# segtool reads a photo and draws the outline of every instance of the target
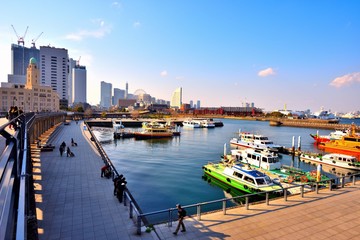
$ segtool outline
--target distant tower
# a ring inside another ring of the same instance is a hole
[[[176,108],[180,108],[182,104],[182,88],[180,87],[176,89],[173,93],[170,105],[170,107]]]
[[[87,81],[87,71],[85,66],[76,65],[72,70],[72,88],[71,86],[72,91],[72,95],[71,99],[73,100],[73,103],[86,103],[87,101],[86,91]]]
[[[126,82],[125,96],[125,99],[129,98],[128,97],[128,82]]]
[[[193,100],[190,100],[190,108],[194,108],[193,107],[194,103],[193,105]]]
[[[197,104],[195,105],[197,105],[197,109],[200,109],[201,108],[200,101],[201,100],[197,100]]]
[[[111,83],[107,83],[103,81],[101,81],[101,97],[100,106],[103,108],[109,108],[111,106],[112,94],[112,85]]]

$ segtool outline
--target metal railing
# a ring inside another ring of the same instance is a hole
[[[33,191],[33,185],[31,181],[31,166],[30,139],[36,139],[37,135],[45,131],[48,126],[51,126],[54,117],[58,118],[64,114],[42,113],[38,114],[32,113],[26,113],[16,117],[0,127],[0,134],[5,140],[5,147],[0,157],[0,240],[5,239],[27,239],[29,235],[28,228],[29,220],[36,219],[35,213],[32,209]],[[36,123],[41,121],[48,122],[40,127],[35,127]],[[14,133],[10,135],[9,126],[14,127]],[[37,239],[36,233],[32,233],[33,238]]]
[[[269,205],[271,199],[277,199],[280,197],[274,198],[270,198],[270,195],[274,193],[279,190],[275,190],[273,191],[256,193],[243,195],[230,198],[224,198],[216,200],[199,203],[183,206],[181,208],[187,209],[196,208],[195,215],[200,222],[202,214],[206,214],[210,212],[218,211],[222,211],[225,216],[227,209],[234,207],[232,206],[228,206],[228,202],[239,201],[242,199],[245,200],[245,204],[243,206],[247,210],[249,210],[250,202],[250,198],[261,195],[265,195],[265,200],[261,201]],[[351,175],[339,177],[324,181],[317,182],[298,185],[294,186],[284,187],[283,190],[283,195],[284,201],[287,201],[288,195],[288,190],[294,188],[301,188],[299,193],[301,197],[304,197],[304,192],[305,186],[310,186],[312,190],[318,194],[321,187],[327,186],[330,191],[335,187],[345,187],[346,179],[347,177],[352,181],[350,181],[354,186],[356,183],[356,176],[360,175],[360,173]],[[141,220],[149,216],[162,214],[166,213],[168,216],[167,220],[160,223],[167,223],[168,226],[171,227],[173,222],[177,220],[177,214],[174,218],[174,212],[178,210],[175,208],[170,208],[168,209],[141,214],[134,209],[138,219],[137,224],[137,233],[141,235]],[[214,203],[221,203],[223,209],[203,211],[203,207]],[[152,225],[159,224],[160,222],[155,223],[151,223]],[[252,202],[255,203],[260,203],[258,202]]]

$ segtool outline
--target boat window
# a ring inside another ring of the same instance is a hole
[[[243,174],[236,172],[234,172],[233,175],[241,179],[242,179],[243,175]]]
[[[246,177],[245,175],[244,180],[249,182],[253,184],[256,183],[253,181],[255,180],[247,176]]]
[[[251,154],[249,152],[247,155],[248,158],[251,158]]]
[[[251,158],[255,160],[256,160],[256,156],[254,155],[252,155]]]
[[[268,162],[268,159],[265,157],[262,158],[262,162]],[[271,163],[271,162],[269,161]],[[270,159],[269,160],[270,160]]]
[[[258,185],[265,185],[266,183],[264,178],[257,178],[255,179],[257,184]]]

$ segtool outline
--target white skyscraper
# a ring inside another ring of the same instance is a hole
[[[180,87],[176,89],[173,93],[171,100],[170,107],[176,108],[180,108],[182,103],[182,88]]]
[[[100,106],[103,108],[109,108],[111,106],[112,94],[112,85],[111,83],[107,83],[103,81],[101,81],[101,95]]]
[[[86,67],[84,66],[76,65],[72,70],[72,97],[73,102],[71,103],[86,103],[87,101],[86,91],[87,85],[87,74]]]
[[[67,107],[68,103],[68,50],[63,48],[58,48],[46,46],[40,46],[40,64],[41,83],[42,85],[51,86],[53,90],[57,92],[60,98],[60,103],[61,107]]]
[[[76,61],[71,58],[70,57],[68,64],[69,69],[68,82],[68,99],[69,105],[72,105],[74,103],[73,94],[73,69],[74,69],[76,65]]]
[[[201,108],[200,101],[201,100],[197,100],[197,102],[196,106],[197,104],[196,108],[199,109]]]

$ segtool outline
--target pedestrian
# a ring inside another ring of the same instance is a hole
[[[67,147],[66,152],[68,158],[70,156],[71,158],[71,151],[69,147]]]
[[[63,148],[65,152],[66,147],[66,143],[63,141],[61,145]]]
[[[107,176],[107,172],[109,171],[110,166],[106,164],[101,168],[101,177],[105,177],[104,176],[106,177]]]
[[[64,150],[65,149],[61,146],[63,145],[60,145],[59,149],[61,157],[62,157]]]
[[[186,232],[186,230],[185,226],[183,222],[184,218],[186,215],[186,210],[182,208],[183,207],[179,204],[177,204],[176,207],[178,211],[178,224],[176,229],[174,233],[173,231],[174,236],[175,234],[176,236],[179,230],[181,225],[182,229],[181,232]]]
[[[123,178],[123,176],[121,173],[120,175],[113,179],[114,185],[114,189],[113,193],[115,197],[116,196],[117,186],[119,184],[120,184]]]
[[[123,199],[123,194],[125,189],[126,181],[122,181],[120,182],[122,183],[118,184],[117,189],[117,197],[120,203],[122,203]]]

